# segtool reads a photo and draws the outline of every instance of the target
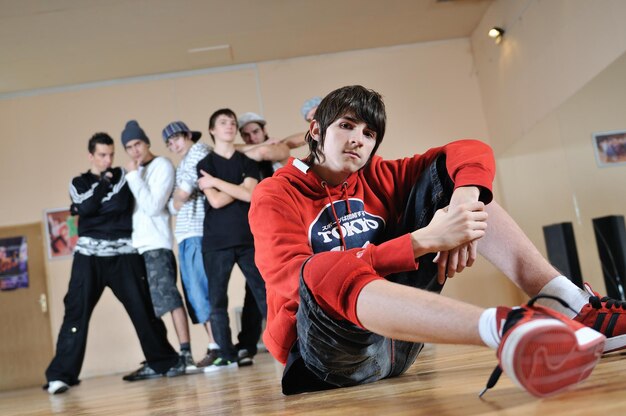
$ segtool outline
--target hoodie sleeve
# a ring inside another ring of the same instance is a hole
[[[313,254],[307,238],[307,232],[293,203],[282,200],[276,196],[263,193],[263,186],[266,182],[261,182],[255,190],[249,212],[249,220],[255,243],[255,262],[260,272],[267,284],[268,290],[285,299],[298,299],[298,286],[300,270],[305,261]]]
[[[418,177],[424,174],[424,170],[441,155],[446,155],[446,168],[450,177],[454,184],[454,189],[464,186],[477,186],[480,190],[479,200],[487,204],[493,199],[492,190],[492,184],[495,174],[495,162],[491,148],[481,141],[468,139],[450,143],[444,146],[431,149],[420,155],[393,161],[375,157],[370,166],[367,175],[376,179],[377,192],[381,195],[386,195],[387,200],[386,204],[390,208],[392,218],[397,220],[401,217],[409,194]],[[401,271],[410,270],[413,259],[413,252],[409,234],[387,241],[377,246],[368,246],[361,255],[382,276]],[[413,268],[418,266],[414,263]]]
[[[495,159],[491,147],[480,141],[467,139],[450,143],[442,148],[446,156],[446,165],[449,175],[455,184],[455,188],[466,186],[478,186],[481,190],[479,199],[487,205],[493,199],[492,186],[495,175]]]
[[[399,218],[410,191],[418,178],[438,156],[445,155],[448,174],[454,184],[454,189],[465,186],[477,186],[480,190],[479,200],[487,204],[493,199],[492,185],[495,174],[495,162],[492,150],[488,145],[478,140],[467,139],[453,142],[444,146],[430,149],[422,154],[417,154],[412,157],[398,160],[383,160],[375,155],[368,169],[368,176],[376,178],[376,186],[381,194],[387,195],[387,203],[391,208],[393,217]]]

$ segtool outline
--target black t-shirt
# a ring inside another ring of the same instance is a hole
[[[207,200],[205,200],[205,213],[202,249],[215,250],[224,249],[241,245],[253,245],[253,239],[248,220],[248,214],[250,203],[235,199],[232,203],[218,209],[212,208]],[[239,185],[248,177],[259,180],[259,171],[257,163],[243,154],[236,151],[229,160],[214,152],[210,153],[197,164],[198,178],[202,177],[200,169],[215,177],[234,184]]]
[[[258,164],[260,175],[260,180],[267,178],[272,176],[274,172],[273,163],[270,161],[261,161],[256,163],[258,163]]]

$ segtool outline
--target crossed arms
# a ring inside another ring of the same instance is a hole
[[[237,200],[247,202],[251,201],[252,192],[258,183],[257,178],[248,177],[244,178],[243,182],[239,185],[228,182],[213,176],[202,170],[200,170],[202,177],[198,179],[198,184],[199,188],[205,195],[211,207],[217,209],[221,208]]]

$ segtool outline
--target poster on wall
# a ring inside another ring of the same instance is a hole
[[[58,259],[71,257],[78,239],[78,217],[70,215],[69,209],[56,209],[46,210],[44,216],[46,232],[46,236],[48,255],[48,259]]]
[[[0,290],[11,290],[28,287],[27,252],[27,244],[25,236],[0,238]]]
[[[617,130],[615,131],[611,131],[596,133],[593,134],[593,144],[595,152],[597,164],[601,167],[620,165],[626,164],[626,130]]]

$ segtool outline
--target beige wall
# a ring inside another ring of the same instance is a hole
[[[624,54],[589,83],[547,116],[519,140],[498,157],[499,181],[505,185],[502,194],[510,213],[516,218],[538,247],[544,249],[542,226],[567,221],[573,223],[583,278],[599,291],[605,293],[604,284],[591,219],[609,215],[626,215],[626,195],[623,191],[623,186],[626,181],[626,165],[599,167],[596,162],[592,140],[592,133],[616,130],[626,130],[626,54]]]
[[[496,0],[487,11],[472,36],[471,40],[483,103],[483,108],[494,148],[498,154],[523,137],[539,122],[626,51],[626,2],[619,0]],[[503,27],[506,31],[503,42],[498,46],[485,34],[493,26]]]
[[[208,114],[219,107],[245,108],[258,103],[256,91],[256,75],[253,65],[182,77],[130,82],[115,82],[110,85],[85,88],[0,101],[0,112],[2,123],[11,133],[3,137],[1,186],[12,199],[4,198],[0,210],[1,225],[18,224],[40,220],[44,209],[69,206],[68,183],[72,177],[88,169],[86,144],[89,137],[96,131],[108,131],[119,145],[119,137],[126,121],[131,118],[138,119],[152,141],[152,147],[156,154],[168,155],[160,135],[161,129],[172,120],[182,119],[195,129],[204,131],[204,141],[210,141],[207,131]],[[122,307],[108,289],[95,310],[91,323],[86,357],[82,375],[86,376],[129,370],[137,367],[143,358],[134,330]],[[55,339],[63,317],[63,300],[69,280],[71,260],[55,260],[47,263],[51,325]],[[206,336],[201,327],[194,326],[192,340],[197,357],[206,349]],[[243,279],[237,271],[230,295],[238,301],[243,299]],[[128,160],[121,147],[117,145],[116,164],[125,164]],[[179,346],[169,316],[166,321],[171,342]]]
[[[604,286],[590,219],[600,216],[624,214],[625,196],[619,190],[624,181],[624,167],[598,168],[595,162],[591,136],[593,132],[626,129],[624,106],[626,27],[621,23],[626,17],[626,2],[613,0],[526,0],[522,1],[496,0],[487,11],[471,37],[471,42],[484,111],[492,146],[496,152],[499,182],[502,186],[501,201],[541,251],[546,252],[541,226],[568,221],[573,221],[583,276],[604,293]],[[491,26],[502,26],[506,31],[502,43],[497,45],[485,35]]]
[[[125,122],[131,118],[137,119],[151,138],[155,154],[168,154],[160,138],[160,131],[165,124],[176,119],[183,119],[193,128],[205,131],[209,113],[220,107],[232,107],[236,112],[255,111],[263,113],[269,120],[268,128],[271,135],[282,136],[305,129],[305,124],[299,114],[299,106],[307,98],[325,93],[344,84],[361,83],[382,93],[386,100],[389,115],[388,132],[380,151],[383,156],[393,158],[414,153],[456,138],[467,137],[487,138],[487,131],[468,38],[455,40],[311,57],[153,78],[117,81],[0,100],[0,123],[3,127],[0,183],[4,195],[0,208],[0,226],[41,220],[43,209],[68,206],[67,185],[71,177],[88,168],[86,142],[94,131],[108,131],[117,141]],[[143,359],[131,325],[120,305],[107,290],[93,315],[82,377],[134,369]],[[483,260],[475,267],[454,280],[446,289],[446,294],[484,305],[518,302],[518,292]],[[69,280],[70,260],[56,260],[47,263],[52,329],[56,336],[63,314],[62,300]],[[243,278],[237,271],[231,285],[231,308],[242,303]],[[202,329],[195,325],[192,332],[192,346],[198,359],[206,346],[206,337]],[[172,345],[178,344],[168,317],[166,321]],[[128,159],[118,146],[117,163],[124,164]]]

